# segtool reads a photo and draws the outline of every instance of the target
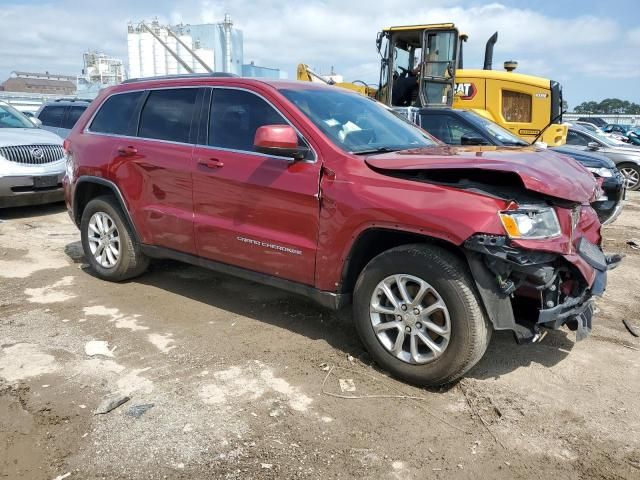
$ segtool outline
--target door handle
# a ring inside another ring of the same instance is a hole
[[[198,164],[207,168],[215,169],[216,168],[220,168],[224,166],[223,162],[217,159],[213,158],[208,158],[210,159],[199,159],[197,162]]]
[[[136,147],[132,146],[119,146],[117,152],[122,156],[132,156],[137,154],[138,152]]]

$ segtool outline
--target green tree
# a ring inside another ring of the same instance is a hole
[[[583,102],[574,109],[575,113],[586,114],[640,114],[640,105],[632,102],[615,98],[608,98],[598,102],[593,101]]]

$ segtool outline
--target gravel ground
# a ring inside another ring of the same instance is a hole
[[[77,231],[61,205],[0,210],[0,478],[18,479],[343,478],[409,479],[520,478],[640,478],[640,341],[629,334],[621,322],[625,318],[640,328],[640,252],[625,245],[627,240],[640,237],[640,194],[632,194],[620,219],[604,231],[606,251],[627,253],[624,264],[610,274],[607,294],[600,300],[592,337],[576,345],[575,334],[566,330],[550,332],[540,344],[517,347],[509,333],[497,332],[482,362],[456,385],[436,390],[417,389],[390,378],[374,367],[357,339],[347,313],[337,315],[281,291],[174,262],[156,262],[145,276],[123,284],[106,283],[91,276],[85,265]],[[99,404],[110,394],[127,395],[131,400],[108,414],[93,415]],[[84,349],[95,340],[109,343],[91,345],[102,349],[102,355],[89,356]]]

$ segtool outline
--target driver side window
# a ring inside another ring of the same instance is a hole
[[[570,130],[567,135],[567,144],[577,146],[586,146],[589,142],[589,138],[577,132]]]

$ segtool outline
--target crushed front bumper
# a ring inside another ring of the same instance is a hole
[[[464,243],[470,267],[488,315],[496,330],[513,330],[518,343],[532,342],[539,338],[541,327],[558,329],[564,325],[575,331],[577,340],[583,339],[591,332],[593,312],[593,297],[602,295],[606,287],[607,271],[616,267],[623,258],[619,255],[605,256],[601,249],[582,237],[576,243],[576,252],[571,255],[565,255],[521,249],[510,246],[506,238],[486,235],[474,235]]]

